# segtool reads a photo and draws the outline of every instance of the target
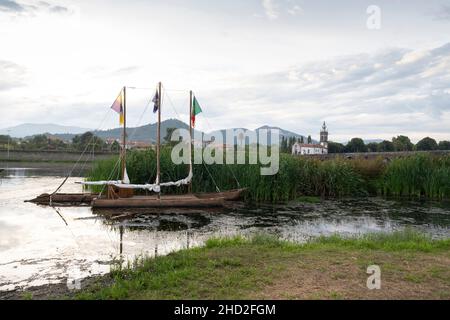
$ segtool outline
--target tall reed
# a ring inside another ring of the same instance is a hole
[[[384,195],[391,196],[395,196],[422,197],[442,200],[450,197],[450,155],[438,157],[425,154],[421,154],[412,157],[400,158],[394,160],[388,165],[385,173],[382,179],[382,191]]]

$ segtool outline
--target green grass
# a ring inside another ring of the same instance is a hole
[[[110,275],[112,283],[106,286],[103,284],[95,285],[76,295],[76,299],[230,299],[257,298],[264,294],[266,288],[283,279],[295,268],[300,275],[304,272],[321,272],[326,276],[330,266],[341,266],[342,270],[329,276],[335,281],[346,281],[346,277],[351,277],[353,273],[346,271],[350,263],[357,265],[365,278],[365,269],[370,263],[377,262],[391,266],[401,264],[407,260],[413,262],[421,257],[448,256],[450,248],[450,240],[433,240],[426,236],[411,230],[389,234],[373,234],[356,238],[346,238],[338,236],[316,238],[305,244],[297,244],[262,234],[249,238],[240,237],[226,238],[214,238],[207,241],[204,247],[179,251],[168,255],[155,258],[139,258],[127,268],[116,268]],[[433,281],[440,281],[448,275],[448,269],[443,265],[426,265],[434,271]],[[410,283],[421,278],[421,272],[399,272],[400,278]],[[343,298],[343,293],[332,291],[331,288],[321,288],[328,290],[325,296],[329,298]],[[318,293],[311,291],[311,298]],[[445,297],[450,293],[445,291]]]

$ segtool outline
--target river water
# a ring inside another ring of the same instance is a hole
[[[258,232],[275,234],[283,238],[301,242],[313,237],[338,233],[346,236],[374,232],[384,232],[406,228],[415,228],[436,238],[448,238],[450,234],[450,204],[442,203],[403,201],[390,201],[378,198],[360,199],[327,200],[316,204],[302,203],[291,203],[283,205],[261,205],[257,206],[239,205],[232,209],[214,210],[197,210],[182,214],[155,214],[139,215],[126,221],[113,222],[94,212],[88,207],[43,207],[23,201],[45,192],[52,192],[61,183],[63,175],[67,168],[26,168],[22,163],[20,168],[8,168],[0,174],[0,291],[11,290],[33,286],[70,281],[108,272],[112,261],[120,257],[131,260],[140,255],[150,256],[167,254],[172,251],[200,245],[207,239],[214,236],[247,235]],[[81,187],[73,182],[83,178],[70,178],[62,192],[81,192]]]

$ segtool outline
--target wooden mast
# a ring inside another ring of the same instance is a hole
[[[189,166],[189,172],[193,172],[192,161],[192,140],[193,142],[192,135],[192,119],[193,109],[192,111],[193,105],[193,94],[192,89],[190,92],[189,109],[190,110],[189,115],[189,155],[190,159]],[[188,192],[191,193],[192,193],[192,178],[188,186]]]
[[[161,117],[161,111],[162,91],[162,86],[161,82],[159,82],[158,89],[159,93],[158,106],[158,113],[157,134],[157,172],[156,183],[159,187],[160,183],[160,137]],[[158,195],[158,199],[160,195],[160,193],[159,192]]]
[[[122,180],[123,182],[125,178],[126,164],[126,88],[124,85],[123,90],[123,117],[124,121],[123,126],[123,138],[122,161],[122,165],[121,172]]]

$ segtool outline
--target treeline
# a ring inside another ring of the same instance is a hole
[[[95,152],[104,151],[116,152],[120,150],[120,145],[116,140],[111,144],[107,144],[104,140],[96,136],[91,132],[87,132],[81,135],[77,135],[70,141],[64,141],[49,134],[43,134],[21,139],[13,138],[7,135],[0,135],[0,148],[12,150],[44,150],[67,151],[83,151],[85,150],[90,152],[95,151]]]
[[[290,153],[292,152],[292,148],[295,143],[306,143],[310,144],[312,143],[312,139],[310,135],[305,140],[303,136],[299,137],[301,138],[291,137],[287,137],[283,136],[281,137],[280,148],[280,152],[286,153]]]
[[[352,138],[346,145],[335,142],[329,142],[328,153],[344,153],[367,152],[390,152],[413,151],[422,151],[445,150],[450,150],[450,141],[440,141],[439,143],[435,140],[429,137],[424,138],[416,144],[412,143],[409,137],[401,135],[393,138],[391,141],[385,140],[379,143],[373,142],[366,144],[364,142],[361,138]]]

